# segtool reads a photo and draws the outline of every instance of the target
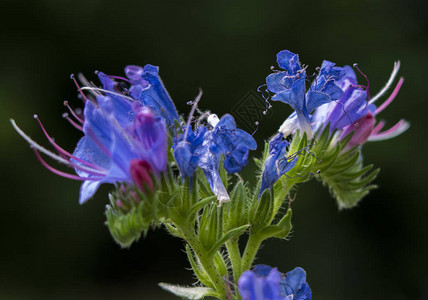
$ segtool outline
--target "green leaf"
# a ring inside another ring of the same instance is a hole
[[[177,296],[187,299],[193,300],[202,299],[205,297],[210,296],[218,298],[220,298],[219,294],[213,289],[212,288],[204,287],[184,287],[182,286],[165,283],[159,283],[159,286],[166,291],[167,291]]]
[[[209,196],[199,201],[191,207],[188,213],[189,217],[190,217],[201,209],[206,205],[210,203],[211,203],[217,199],[215,195],[211,196]]]
[[[278,223],[279,224],[267,226],[261,233],[265,239],[273,237],[284,239],[287,237],[292,227],[291,220],[292,214],[292,210],[288,208],[287,212]]]
[[[250,225],[244,225],[237,228],[235,228],[229,231],[220,238],[212,247],[209,252],[211,254],[215,253],[220,247],[228,241],[235,238],[240,236],[241,235],[246,231],[249,226]]]

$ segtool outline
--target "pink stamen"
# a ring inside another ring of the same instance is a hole
[[[96,181],[102,180],[102,177],[82,177],[75,175],[63,172],[54,168],[48,164],[43,159],[39,153],[36,149],[33,149],[37,158],[45,168],[57,175],[70,179],[74,180],[83,181],[89,180]]]
[[[95,169],[94,172],[90,172],[87,168],[83,168],[80,166],[69,161],[70,165],[88,173],[92,173],[92,175],[105,175],[102,173],[97,173],[96,171],[106,172],[108,171],[98,166],[83,160],[73,155],[61,147],[56,143],[55,143],[53,139],[47,132],[45,128],[40,120],[37,115],[34,115],[34,117],[38,123],[42,130],[45,136],[51,144],[58,152],[66,157],[68,157],[80,162],[83,164],[87,165],[87,166]]]
[[[372,134],[371,136],[379,137],[391,135],[390,134],[396,133],[394,132],[398,130],[407,122],[403,120],[401,120],[394,125],[394,126],[389,129],[385,131],[374,135]]]
[[[376,109],[375,113],[376,115],[382,111],[394,100],[398,93],[404,81],[404,78],[400,78],[400,79],[395,88],[393,92],[390,96],[381,106]]]
[[[87,131],[88,134],[97,145],[107,156],[111,158],[112,156],[108,149],[105,148],[105,147],[98,139],[91,129],[88,126]]]
[[[68,108],[70,112],[77,121],[83,124],[84,122],[75,112],[70,106],[69,107],[68,101],[64,101],[64,105]]]
[[[84,132],[83,131],[83,128],[69,117],[68,114],[69,113],[65,113],[61,116],[65,119],[74,127],[80,131]]]
[[[85,102],[86,101],[89,100],[85,95],[81,89],[75,78],[74,74],[71,74],[70,78],[73,80],[79,92],[83,98]]]
[[[372,131],[371,135],[375,135],[384,127],[385,123],[384,121],[380,121]]]
[[[370,82],[369,84],[369,80],[367,76],[358,68],[358,63],[357,65],[356,63],[352,66],[357,69],[362,76],[366,79],[367,83],[366,91],[367,93],[367,98],[370,99],[369,86]]]
[[[126,78],[119,76],[111,75],[107,75],[109,78],[114,79],[122,80],[127,82],[130,83],[130,80]]]

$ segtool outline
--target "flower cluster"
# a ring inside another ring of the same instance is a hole
[[[93,196],[101,183],[132,183],[143,189],[145,185],[152,186],[151,176],[157,177],[167,169],[167,164],[171,165],[167,158],[168,148],[173,147],[175,159],[183,178],[193,177],[197,166],[203,170],[212,189],[220,203],[229,201],[230,198],[219,176],[219,167],[221,156],[224,156],[224,167],[231,174],[239,172],[247,165],[249,150],[256,150],[257,144],[251,135],[236,127],[235,121],[231,115],[225,115],[219,121],[216,115],[210,115],[207,126],[199,126],[193,131],[190,125],[175,128],[176,123],[180,124],[180,118],[173,103],[158,74],[158,67],[147,65],[143,68],[138,66],[126,66],[125,71],[126,77],[112,76],[97,72],[102,88],[92,86],[78,87],[84,101],[83,115],[79,116],[70,108],[74,120],[66,116],[70,122],[84,134],[72,154],[57,145],[49,135],[38,118],[37,119],[44,133],[58,154],[48,150],[32,140],[12,121],[15,128],[31,145],[40,161],[50,170],[59,175],[69,178],[83,181],[81,188],[79,202],[83,203]],[[46,163],[40,155],[40,152],[75,169],[78,176],[59,171]],[[173,134],[174,145],[168,145],[168,134]],[[88,90],[93,94],[86,96],[83,92]]]
[[[106,223],[113,238],[123,247],[128,247],[150,229],[162,225],[170,234],[186,240],[186,253],[195,275],[202,286],[184,287],[162,283],[161,287],[183,298],[198,299],[208,296],[226,299],[263,300],[311,300],[312,296],[304,271],[300,266],[285,274],[267,265],[257,265],[251,270],[258,250],[264,240],[271,238],[287,239],[292,228],[292,216],[291,201],[287,203],[289,192],[295,185],[305,182],[316,176],[328,187],[341,208],[353,207],[375,186],[371,184],[379,170],[369,172],[371,166],[363,166],[359,146],[366,142],[391,138],[406,130],[410,125],[402,119],[390,129],[382,132],[384,121],[376,122],[375,117],[393,101],[404,81],[401,77],[389,98],[378,107],[374,104],[391,87],[401,64],[396,63],[387,85],[373,97],[369,97],[369,86],[359,85],[353,67],[339,67],[325,60],[307,89],[307,68],[300,63],[298,55],[285,50],[278,53],[277,62],[281,70],[267,76],[266,85],[272,100],[289,104],[294,110],[274,136],[267,141],[262,159],[257,160],[260,173],[256,187],[252,188],[239,176],[227,176],[241,172],[248,163],[249,152],[258,148],[252,135],[238,128],[233,117],[228,113],[219,118],[216,114],[202,113],[197,109],[202,93],[194,101],[188,118],[184,119],[178,112],[159,75],[159,68],[151,65],[125,67],[125,77],[96,72],[102,86],[95,86],[80,75],[81,87],[72,75],[84,104],[83,111],[74,110],[65,102],[70,113],[63,116],[84,135],[72,153],[60,147],[48,133],[39,118],[35,117],[53,150],[49,150],[34,141],[12,121],[14,128],[30,145],[40,162],[49,170],[63,177],[82,181],[79,202],[84,203],[93,196],[102,183],[115,184],[115,190],[109,195],[110,203],[106,208]],[[76,174],[64,172],[51,166],[43,157],[48,157],[74,170]],[[246,247],[239,245],[244,239]],[[240,240],[245,233],[248,237]]]
[[[350,66],[338,67],[333,63],[328,61],[323,62],[318,74],[311,84],[309,88],[305,93],[306,69],[301,66],[298,55],[286,50],[278,52],[277,59],[279,67],[283,69],[268,76],[266,80],[268,90],[273,93],[272,100],[279,101],[289,104],[295,111],[286,119],[279,131],[286,136],[298,130],[305,132],[310,140],[313,136],[313,133],[329,124],[331,132],[338,131],[341,139],[350,133],[355,132],[347,147],[361,145],[368,140],[375,141],[394,137],[405,131],[410,125],[403,119],[387,131],[380,132],[384,125],[383,120],[375,126],[375,117],[393,101],[402,85],[403,79],[401,78],[390,97],[381,105],[377,108],[374,104],[392,85],[400,67],[400,62],[395,63],[393,71],[387,84],[375,97],[368,98],[368,86],[358,85],[355,72]]]

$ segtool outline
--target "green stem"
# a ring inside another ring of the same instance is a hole
[[[180,229],[184,236],[184,238],[193,250],[199,261],[209,277],[220,297],[220,299],[226,299],[226,290],[224,282],[222,278],[218,273],[215,267],[212,256],[208,257],[208,251],[200,242],[194,230],[191,226],[179,226],[177,223],[176,226]]]
[[[226,247],[229,254],[230,260],[232,265],[234,280],[234,281],[236,285],[241,274],[241,256],[238,244],[238,240],[237,239],[233,239],[233,240],[226,242]]]
[[[242,257],[241,270],[242,272],[250,269],[257,253],[264,238],[256,233],[250,233],[244,253]]]

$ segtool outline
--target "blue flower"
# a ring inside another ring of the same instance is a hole
[[[324,61],[318,75],[312,83],[307,92],[305,87],[306,77],[305,68],[301,68],[298,55],[287,50],[283,50],[277,54],[277,61],[279,66],[285,70],[271,74],[266,79],[268,90],[273,93],[272,100],[279,101],[289,104],[295,111],[295,115],[292,116],[294,128],[306,132],[310,139],[313,135],[310,113],[319,106],[338,99],[343,95],[343,90],[335,83],[345,75],[344,69],[335,66],[335,64],[328,61]]]
[[[249,150],[255,150],[257,146],[256,142],[252,136],[243,130],[237,128],[234,118],[231,115],[225,114],[216,125],[213,134],[213,138],[214,142],[210,148],[211,152],[218,154],[224,154],[225,157],[224,162],[224,167],[229,174],[240,172],[244,166],[248,165],[248,156]]]
[[[278,179],[293,168],[296,164],[298,159],[297,155],[292,156],[288,158],[285,156],[286,150],[289,144],[286,140],[284,140],[282,134],[278,134],[272,138],[269,144],[269,155],[265,162],[262,177],[262,181],[259,196],[260,197],[266,189],[270,189],[274,185]]]
[[[134,184],[143,190],[147,187],[153,189],[152,175],[158,176],[162,172],[166,170],[167,162],[167,136],[166,125],[172,126],[178,116],[175,107],[158,74],[158,67],[147,65],[143,68],[136,66],[126,66],[125,71],[128,78],[107,75],[101,72],[97,72],[103,88],[96,87],[80,77],[85,86],[81,88],[72,75],[85,104],[83,116],[78,114],[65,103],[74,119],[65,113],[64,117],[76,128],[83,131],[84,135],[78,143],[73,153],[68,152],[55,143],[35,114],[35,117],[48,140],[58,154],[48,150],[35,142],[19,128],[12,119],[12,124],[17,131],[25,140],[29,142],[40,162],[48,169],[54,173],[67,178],[83,181],[80,191],[79,203],[83,203],[92,197],[102,183],[119,183],[126,182]],[[45,161],[40,154],[43,154],[59,162],[75,169],[76,175],[70,174],[54,168]],[[91,91],[91,96],[86,96],[83,91]]]
[[[207,131],[206,127],[200,126],[193,132],[189,125],[185,126],[180,135],[174,137],[174,156],[183,178],[190,177],[191,179],[198,166],[202,169],[213,192],[217,197],[220,203],[227,202],[230,198],[219,174],[219,166],[222,154],[224,158],[223,165],[228,173],[232,174],[241,171],[243,167],[248,164],[248,156],[249,150],[255,150],[257,145],[255,141],[251,135],[240,129],[236,128],[236,123],[231,115],[226,114],[219,120],[217,116],[213,114],[208,117],[208,122],[213,128]]]
[[[256,265],[253,271],[245,271],[238,280],[238,288],[243,300],[312,300],[312,295],[309,286],[306,282],[306,273],[302,268],[298,267],[287,273],[285,275],[281,273],[275,268],[265,265]]]
[[[149,64],[143,67],[131,65],[125,67],[125,73],[128,79],[120,77],[122,85],[113,79],[119,78],[115,76],[108,76],[101,72],[98,74],[105,90],[112,92],[111,96],[118,98],[124,97],[120,94],[124,94],[128,95],[145,106],[150,107],[153,112],[164,118],[169,126],[173,125],[175,120],[179,120],[178,114],[171,98],[169,94],[165,88],[159,75],[159,68]],[[127,88],[125,82],[131,85]],[[116,109],[121,108],[116,105]]]
[[[278,64],[284,71],[273,73],[266,78],[268,90],[273,93],[272,100],[281,101],[289,104],[294,110],[278,130],[285,136],[293,133],[298,129],[307,133],[309,139],[313,137],[313,132],[330,124],[330,132],[341,131],[340,138],[342,138],[351,132],[356,131],[347,148],[362,144],[368,140],[380,140],[394,137],[405,131],[410,126],[406,121],[401,120],[389,130],[379,133],[385,123],[381,122],[375,126],[375,116],[391,103],[396,96],[403,82],[403,78],[399,81],[391,96],[378,109],[374,104],[392,85],[400,66],[399,62],[395,64],[392,74],[386,86],[375,96],[368,99],[368,87],[358,85],[355,73],[350,66],[338,67],[328,61],[324,61],[317,76],[305,94],[305,84],[306,76],[305,69],[300,66],[298,55],[286,50],[278,53],[277,58]]]
[[[393,71],[387,84],[378,94],[371,98],[368,98],[368,87],[358,85],[355,73],[349,65],[344,67],[346,75],[337,83],[344,90],[344,94],[338,101],[325,104],[317,108],[312,117],[312,122],[314,130],[321,129],[329,123],[331,132],[340,131],[339,139],[343,138],[352,132],[355,132],[346,149],[363,144],[367,141],[374,141],[388,139],[396,136],[408,129],[409,125],[405,120],[401,120],[390,129],[383,132],[380,132],[384,125],[383,120],[376,125],[375,117],[393,101],[397,95],[403,83],[403,78],[400,78],[390,97],[379,107],[374,104],[392,85],[397,74],[400,66],[399,62],[394,64]]]
[[[86,179],[81,186],[79,202],[83,203],[93,196],[100,184],[105,183],[125,182],[134,183],[142,187],[142,182],[133,182],[137,178],[136,174],[142,174],[140,169],[148,164],[153,172],[157,175],[166,169],[167,159],[166,155],[167,143],[165,122],[162,118],[154,116],[150,109],[138,103],[132,104],[132,110],[126,115],[134,115],[129,121],[121,124],[116,116],[113,103],[119,99],[114,100],[109,97],[98,96],[96,105],[90,101],[85,102],[83,131],[85,135],[79,142],[70,160],[79,176]],[[92,165],[95,172],[90,172],[80,167]]]
[[[207,130],[207,127],[199,126],[194,132],[190,126],[185,126],[184,131],[188,130],[186,139],[185,136],[186,132],[178,136],[174,136],[174,141],[173,148],[174,150],[173,154],[181,174],[183,178],[192,178],[198,166],[200,157],[202,152],[205,151],[202,145],[204,141],[204,137]]]

